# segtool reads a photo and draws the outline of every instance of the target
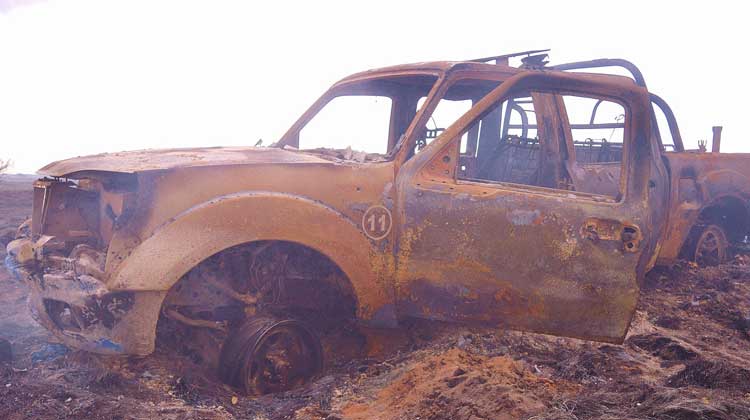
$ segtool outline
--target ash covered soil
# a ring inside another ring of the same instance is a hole
[[[25,302],[26,288],[0,269],[0,337],[12,341],[13,361],[0,364],[0,419],[100,418],[105,419],[197,418],[304,419],[750,419],[750,259],[738,256],[732,263],[718,268],[700,269],[685,265],[649,273],[633,323],[624,345],[613,345],[487,328],[416,322],[396,331],[368,331],[346,326],[323,340],[329,366],[324,376],[300,390],[256,398],[246,397],[219,382],[215,375],[183,355],[178,341],[161,335],[156,353],[148,357],[103,357],[65,349],[31,319]],[[4,176],[0,178],[0,257],[4,258],[4,243],[11,239],[16,227],[29,215],[31,206],[30,177]]]

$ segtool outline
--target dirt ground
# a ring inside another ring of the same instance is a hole
[[[25,303],[26,289],[0,268],[0,337],[12,341],[14,357],[12,363],[0,364],[0,419],[57,419],[62,418],[125,419],[177,418],[214,419],[535,419],[750,419],[750,258],[740,257],[720,268],[698,269],[686,265],[653,271],[648,276],[634,321],[624,345],[613,345],[487,328],[416,322],[398,331],[364,331],[351,326],[343,327],[324,342],[329,366],[324,376],[300,390],[256,398],[242,397],[237,391],[220,383],[215,375],[183,356],[178,342],[161,336],[156,353],[146,358],[97,356],[65,349],[31,319]],[[9,241],[14,230],[31,212],[30,177],[0,177],[0,244]]]

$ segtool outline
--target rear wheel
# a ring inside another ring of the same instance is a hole
[[[219,373],[223,381],[245,390],[248,395],[259,395],[287,391],[307,383],[321,372],[323,367],[323,355],[320,341],[316,334],[302,322],[291,319],[282,319],[266,316],[248,318],[238,329],[227,338],[222,348],[219,364]]]
[[[695,240],[694,250],[692,258],[695,263],[702,267],[719,265],[728,259],[729,247],[727,236],[723,228],[718,225],[712,224],[704,227],[698,234]]]

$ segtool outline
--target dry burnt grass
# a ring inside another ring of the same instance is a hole
[[[48,343],[53,340],[28,317],[23,299],[26,290],[0,270],[0,335],[14,342],[15,360],[0,366],[0,418],[19,419],[95,418],[108,419],[154,418],[457,419],[750,419],[750,266],[741,258],[723,267],[699,270],[687,265],[653,271],[648,276],[631,330],[623,346],[540,335],[442,324],[415,322],[398,331],[365,331],[349,326],[326,333],[325,348],[329,362],[326,374],[308,386],[292,392],[256,398],[238,396],[237,391],[220,383],[212,372],[193,362],[174,336],[162,336],[156,353],[146,358],[102,357],[74,351],[61,355]],[[29,196],[0,192],[0,207],[4,212],[0,229],[19,223],[28,212]]]

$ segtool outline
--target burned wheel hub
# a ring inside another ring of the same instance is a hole
[[[700,266],[715,266],[725,261],[727,256],[728,242],[725,234],[722,228],[716,225],[709,225],[704,228],[696,243],[694,261]]]
[[[322,369],[323,365],[321,344],[318,338],[309,328],[299,321],[264,316],[251,318],[227,338],[222,349],[219,371],[220,375],[225,382],[243,389],[248,394],[258,395],[286,391],[302,385],[317,375]]]

